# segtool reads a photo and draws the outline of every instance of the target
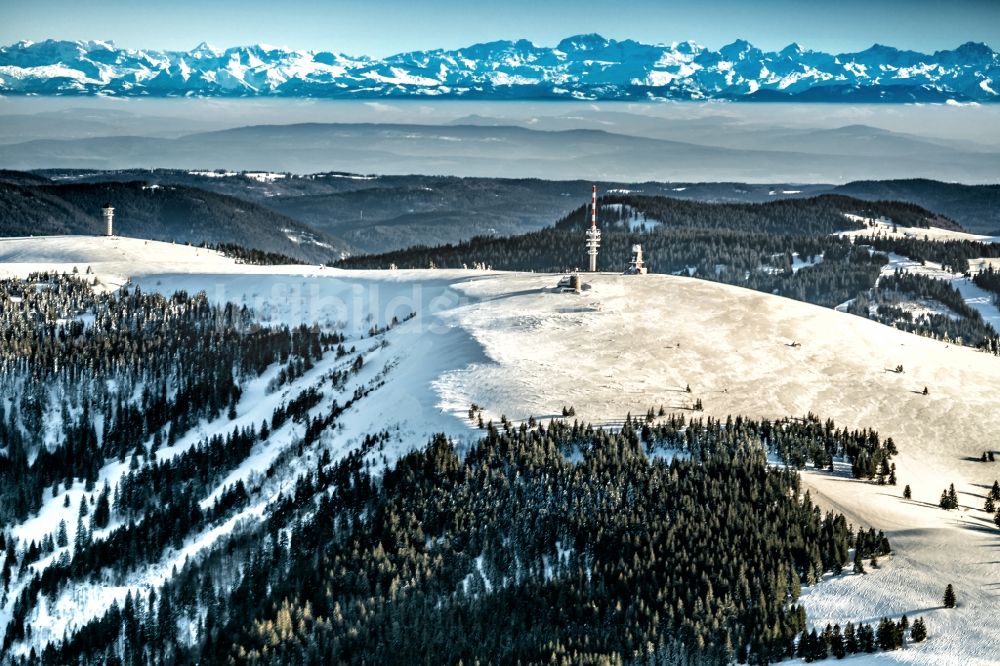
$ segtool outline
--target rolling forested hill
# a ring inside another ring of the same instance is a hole
[[[533,179],[469,178],[427,175],[366,175],[334,172],[306,174],[222,171],[189,171],[173,169],[133,169],[113,171],[51,169],[22,175],[32,179],[42,176],[61,182],[91,183],[140,181],[153,185],[194,188],[250,201],[347,242],[358,252],[377,253],[399,250],[418,244],[433,245],[457,243],[479,235],[513,235],[549,227],[588,199],[592,182],[583,180],[563,181]],[[925,180],[899,180],[895,181],[861,181],[838,187],[819,184],[750,184],[734,182],[674,183],[645,182],[641,183],[597,182],[600,193],[651,196],[708,203],[767,203],[787,199],[802,199],[833,193],[860,199],[908,202],[947,216],[934,219],[929,224],[952,228],[954,224],[983,234],[1000,228],[995,187],[964,185]]]
[[[57,170],[40,171],[41,175],[83,183],[142,181],[153,185],[190,187],[251,201],[323,232],[341,238],[360,251],[374,253],[404,248],[417,243],[438,244],[461,241],[480,234],[510,235],[524,233],[546,227],[573,209],[590,191],[590,182],[525,179],[461,178],[445,176],[382,176],[335,173],[321,173],[302,176],[248,172],[198,172],[160,169],[152,170],[95,171]]]
[[[938,212],[960,222],[965,228],[975,233],[1000,236],[1000,185],[967,185],[959,183],[948,183],[925,179],[908,179],[883,181],[857,181],[836,187],[831,191],[860,199],[890,199],[908,201]]]
[[[650,272],[690,274],[833,307],[854,297],[860,291],[872,287],[886,258],[831,234],[841,230],[861,228],[862,224],[846,217],[847,213],[872,217],[885,216],[919,227],[950,222],[915,206],[892,202],[871,203],[837,196],[782,200],[761,204],[708,204],[661,197],[614,195],[599,199],[599,217],[603,235],[597,270],[621,273],[628,265],[634,244],[642,244]],[[381,255],[348,257],[339,265],[352,268],[406,268],[488,266],[494,269],[557,272],[576,269],[586,263],[582,231],[589,222],[586,205],[558,221],[554,227],[516,237],[481,236],[463,243],[433,247],[420,246]]]
[[[63,184],[22,174],[7,172],[0,174],[0,234],[7,236],[66,234],[97,234],[102,232],[101,206],[109,202],[116,208],[115,227],[120,234],[134,237],[187,243],[231,243],[270,252],[278,252],[304,261],[329,262],[350,251],[348,243],[253,202],[186,186],[162,186],[141,181]]]

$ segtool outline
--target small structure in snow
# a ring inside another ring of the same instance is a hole
[[[580,293],[582,286],[582,282],[579,273],[574,273],[562,277],[559,281],[556,288],[561,293],[571,292],[576,293]]]
[[[110,203],[105,203],[102,209],[103,219],[105,223],[105,235],[109,237],[113,235],[113,227],[114,209]]]
[[[639,275],[646,274],[647,270],[644,264],[643,255],[641,245],[637,244],[632,246],[632,258],[628,267],[623,274],[630,275]]]

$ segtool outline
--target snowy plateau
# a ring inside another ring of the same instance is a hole
[[[30,618],[34,645],[41,646],[102,613],[113,599],[121,603],[129,592],[143,598],[187,559],[208,548],[238,522],[259,520],[265,506],[325,449],[337,459],[358,447],[360,434],[388,428],[393,437],[380,462],[386,465],[441,431],[461,446],[482,436],[466,414],[471,404],[483,405],[485,419],[553,418],[569,403],[583,420],[612,427],[655,404],[679,409],[685,385],[703,399],[706,415],[772,418],[816,412],[849,428],[874,428],[898,442],[898,487],[854,481],[847,472],[803,471],[803,481],[818,505],[841,512],[853,523],[886,529],[894,553],[863,576],[845,572],[802,590],[812,624],[924,616],[931,638],[901,650],[851,657],[846,662],[985,666],[998,663],[1000,640],[994,621],[1000,598],[999,536],[981,505],[996,469],[968,458],[996,443],[999,424],[1000,357],[912,334],[833,310],[724,284],[676,276],[587,275],[590,288],[578,294],[556,292],[556,275],[468,270],[351,271],[307,266],[247,266],[205,249],[136,239],[68,236],[0,240],[0,277],[22,277],[37,270],[92,271],[106,290],[131,282],[147,292],[204,291],[212,302],[246,304],[266,323],[314,323],[346,331],[365,363],[345,392],[365,383],[374,386],[302,459],[287,454],[302,433],[294,424],[277,431],[224,480],[226,485],[242,479],[263,489],[234,519],[194,535],[121,585],[78,584],[39,605]],[[285,396],[322,381],[338,361],[325,356],[317,367],[276,392],[266,389],[273,372],[247,385],[236,410],[236,425],[259,423]],[[20,539],[42,538],[62,518],[72,527],[83,485],[72,486],[70,508],[47,493],[41,512],[13,528]],[[158,454],[167,460],[203,437],[231,430],[231,420],[206,421]],[[946,512],[937,507],[938,493],[951,481],[957,489],[960,509]],[[940,606],[944,580],[953,583],[961,598],[956,610]],[[110,462],[99,475],[113,485],[129,465]],[[287,461],[262,487],[261,472],[277,460]],[[373,337],[367,331],[387,325],[394,316],[406,321]],[[312,411],[318,414],[343,395],[328,394]],[[0,629],[8,622],[10,605],[0,610]],[[913,487],[912,500],[900,497],[903,484]],[[22,642],[14,648],[23,655],[31,646]],[[906,373],[886,371],[902,364]]]
[[[379,59],[264,45],[219,49],[203,43],[187,52],[119,48],[109,41],[23,41],[0,49],[0,92],[11,94],[143,96],[252,96],[366,99],[385,97],[422,97],[497,100],[507,99],[678,100],[728,99],[753,101],[966,103],[996,101],[1000,76],[1000,56],[986,44],[969,42],[956,48],[925,54],[876,44],[862,52],[833,54],[808,50],[794,43],[777,52],[764,51],[741,39],[714,51],[689,41],[650,45],[630,40],[618,41],[591,34],[566,38],[554,47],[540,46],[526,40],[489,42],[455,50],[433,50],[402,53]]]

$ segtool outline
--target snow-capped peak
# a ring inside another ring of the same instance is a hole
[[[573,36],[562,40],[557,47],[560,51],[587,50],[591,50],[607,46],[609,42],[603,37],[596,33],[590,33]]]
[[[792,42],[780,51],[780,55],[787,57],[794,57],[802,55],[805,52],[801,45],[795,42]]]
[[[194,58],[204,58],[208,57],[213,58],[217,58],[223,54],[223,50],[213,46],[203,40],[199,45],[187,53]]]
[[[259,44],[222,49],[203,42],[190,51],[121,50],[109,41],[22,41],[0,49],[0,94],[40,94],[178,96],[264,95],[269,96],[373,98],[382,97],[450,97],[559,99],[741,99],[749,96],[776,101],[803,97],[809,101],[960,102],[998,101],[996,81],[1000,80],[1000,56],[986,44],[970,42],[953,49],[924,54],[878,44],[856,53],[831,54],[809,50],[794,42],[777,52],[765,51],[740,38],[714,51],[689,41],[661,45],[610,39],[594,33],[567,37],[551,48],[523,39],[475,44],[461,49],[418,51],[377,59]]]

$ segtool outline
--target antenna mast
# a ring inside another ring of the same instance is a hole
[[[591,225],[586,234],[586,242],[589,258],[589,268],[590,272],[597,272],[597,260],[598,250],[600,246],[601,233],[597,226],[597,196],[596,185],[593,185],[592,192],[592,206]]]

